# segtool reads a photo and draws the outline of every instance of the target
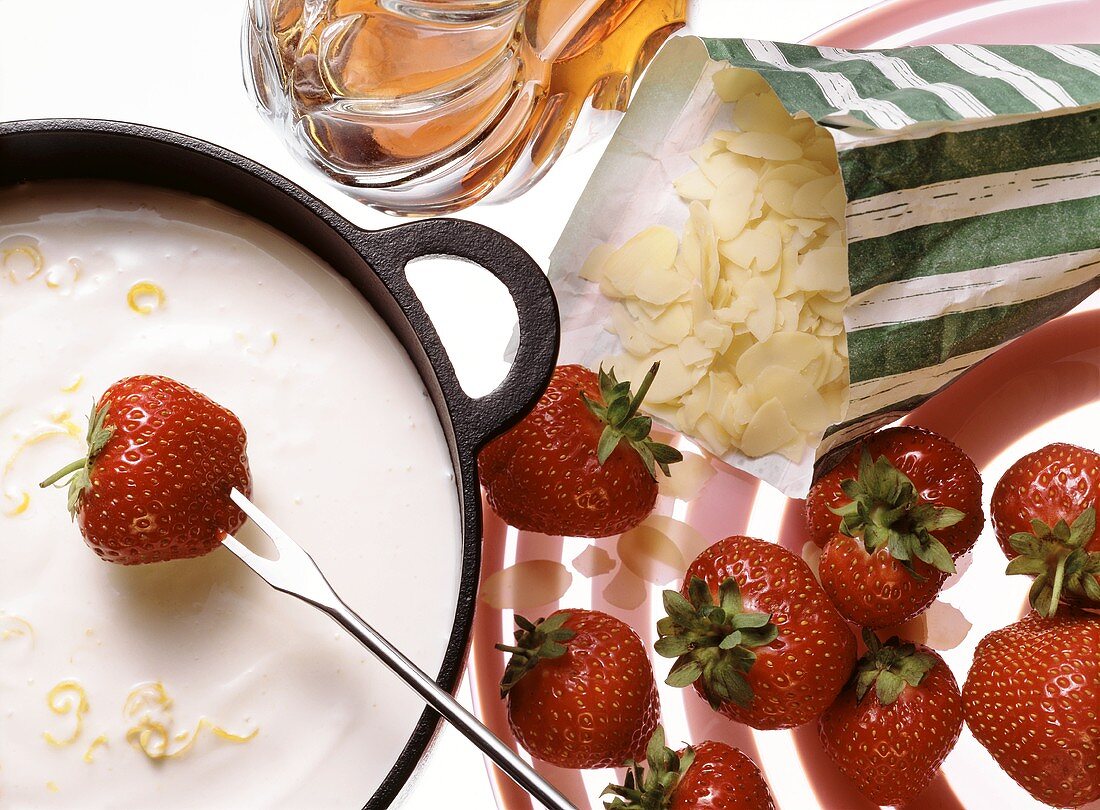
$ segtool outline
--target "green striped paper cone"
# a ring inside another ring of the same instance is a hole
[[[729,65],[759,72],[791,113],[806,112],[833,135],[848,198],[845,218],[852,297],[845,311],[852,393],[845,421],[827,429],[815,457],[905,414],[1011,339],[1073,308],[1100,287],[1100,45],[992,46],[944,45],[861,51],[747,40],[704,40],[686,37],[670,41],[652,64],[630,108],[580,200],[551,259],[550,275],[559,296],[563,327],[562,361],[593,365],[618,352],[617,338],[603,330],[608,306],[576,272],[598,243],[619,244],[648,225],[665,224],[679,231],[688,213],[671,184],[694,166],[686,154],[714,131],[723,102],[714,95],[710,76]],[[723,458],[796,497],[804,495],[812,481],[813,458],[796,465],[776,455],[750,459],[734,452]]]

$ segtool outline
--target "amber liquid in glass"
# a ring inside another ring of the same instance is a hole
[[[397,212],[442,212],[468,206],[508,180],[499,197],[518,193],[544,172],[560,152],[586,102],[601,110],[624,110],[633,82],[663,41],[684,22],[687,0],[302,0],[253,0],[250,50],[255,89],[268,113],[290,127],[307,157],[370,204]]]

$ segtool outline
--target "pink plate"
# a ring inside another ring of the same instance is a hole
[[[1071,314],[1038,329],[1005,348],[907,418],[953,439],[973,457],[984,475],[986,500],[1003,471],[1019,456],[1057,439],[1100,447],[1100,300],[1098,293]],[[853,48],[950,41],[984,43],[1100,41],[1100,0],[890,0],[814,35],[811,42]],[[771,785],[778,806],[790,810],[870,810],[871,805],[854,791],[822,753],[813,724],[793,731],[758,732],[715,715],[692,691],[661,686],[662,718],[670,741],[722,740],[741,748],[761,766]],[[1004,558],[988,526],[968,563],[963,561],[966,577],[950,585],[930,611],[905,627],[906,635],[940,649],[961,685],[979,639],[1010,622],[1025,610],[1027,584],[1022,577],[1004,577]],[[720,469],[694,501],[659,498],[657,512],[687,522],[698,534],[682,539],[681,550],[693,551],[732,533],[772,538],[806,557],[801,501],[789,501],[743,473]],[[618,571],[589,579],[574,570],[571,563],[592,541],[520,534],[504,525],[486,508],[483,578],[513,563],[531,560],[561,561],[573,574],[572,585],[560,601],[520,611],[533,619],[563,607],[603,609],[635,627],[647,645],[652,645],[662,588],[679,586],[679,578],[642,584],[645,600],[632,610],[609,604],[603,592]],[[1007,810],[1042,807],[1006,776],[966,730],[933,784],[908,810],[954,810],[995,807]],[[505,659],[492,645],[512,636],[512,613],[478,604],[469,666],[478,712],[501,738],[512,741],[497,687]],[[602,807],[597,797],[606,784],[622,775],[611,770],[576,772],[535,763],[579,808]],[[496,771],[490,774],[502,808],[532,810],[530,799]],[[594,542],[617,560],[615,537]],[[667,675],[669,661],[655,660],[658,683]]]
[[[1100,2],[1096,0],[887,0],[870,9],[852,16],[813,35],[809,42],[849,48],[881,48],[933,43],[1012,44],[1090,43],[1100,41]]]

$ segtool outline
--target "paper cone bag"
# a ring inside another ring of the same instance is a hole
[[[859,51],[745,40],[704,40],[686,37],[670,41],[656,58],[574,212],[551,258],[550,276],[559,297],[563,329],[561,361],[608,367],[636,383],[655,359],[662,363],[646,411],[726,461],[799,498],[808,491],[816,462],[830,451],[905,414],[1007,342],[1072,308],[1100,287],[1100,46],[935,46]]]

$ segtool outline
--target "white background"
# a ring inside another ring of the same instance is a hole
[[[249,156],[286,175],[361,226],[379,229],[399,221],[352,201],[291,158],[273,130],[256,114],[241,82],[240,34],[244,3],[231,0],[0,0],[0,120],[53,117],[107,118],[149,124],[203,138]],[[426,265],[416,286],[452,354],[464,384],[473,394],[490,390],[506,368],[500,358],[515,322],[503,288],[486,274],[447,263],[445,267]],[[476,206],[461,215],[497,227],[525,247],[543,266],[604,144],[599,140],[566,157],[527,196],[503,205]],[[693,31],[715,36],[741,36],[794,42],[873,3],[868,0],[694,0],[689,21]],[[483,760],[456,731],[445,728],[402,805],[411,810],[454,806],[457,792],[462,808],[491,808],[493,804]],[[459,696],[469,704],[469,688],[463,683]]]

